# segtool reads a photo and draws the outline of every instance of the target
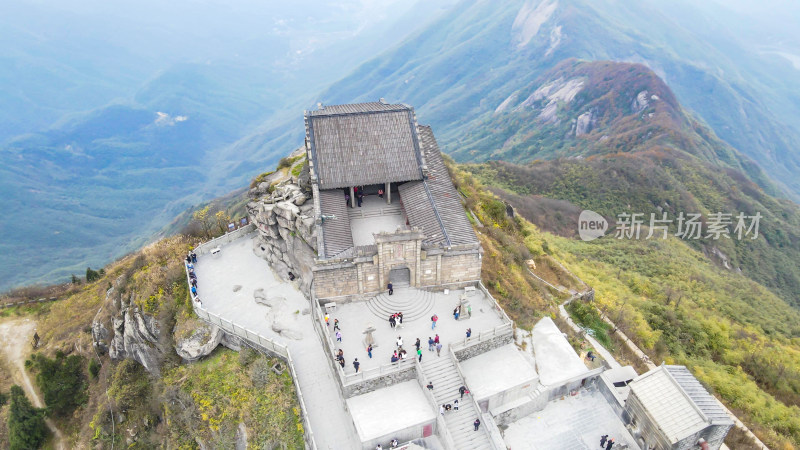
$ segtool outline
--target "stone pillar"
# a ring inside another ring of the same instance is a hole
[[[356,264],[357,270],[358,290],[359,294],[364,292],[363,283],[363,263],[358,263]]]
[[[420,286],[421,284],[421,240],[418,239],[414,241],[415,243],[415,282],[414,286]]]
[[[384,283],[383,260],[383,243],[378,243],[377,248],[378,246],[377,261],[378,272],[379,282],[379,291],[381,291],[385,288],[386,284]]]
[[[351,208],[355,208],[356,206],[356,200],[354,192],[354,187],[350,187],[350,206]]]
[[[438,256],[437,254],[436,277],[436,281],[437,285],[441,285],[442,283],[442,256],[440,253]]]
[[[391,192],[390,187],[391,189],[391,184],[390,182],[386,182],[385,185],[385,192],[386,202],[387,204],[391,204]]]

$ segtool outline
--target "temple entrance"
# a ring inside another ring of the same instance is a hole
[[[393,284],[394,287],[405,286],[410,286],[410,270],[406,266],[401,268],[395,268],[390,270],[389,275],[389,282]]]

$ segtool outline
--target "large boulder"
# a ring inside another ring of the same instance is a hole
[[[191,362],[196,361],[203,357],[208,355],[221,343],[224,333],[217,327],[213,325],[203,323],[187,338],[177,340],[175,349],[177,353],[184,361]]]

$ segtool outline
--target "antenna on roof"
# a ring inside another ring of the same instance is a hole
[[[323,104],[324,103],[318,102],[317,105],[319,110],[324,110],[325,108]]]

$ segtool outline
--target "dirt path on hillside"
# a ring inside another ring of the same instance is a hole
[[[23,388],[36,407],[44,407],[24,366],[25,361],[32,349],[31,344],[33,334],[36,327],[36,322],[27,318],[20,318],[0,321],[0,349],[12,372],[12,379]],[[66,450],[63,434],[48,417],[45,421],[54,438],[54,445],[57,450]]]

